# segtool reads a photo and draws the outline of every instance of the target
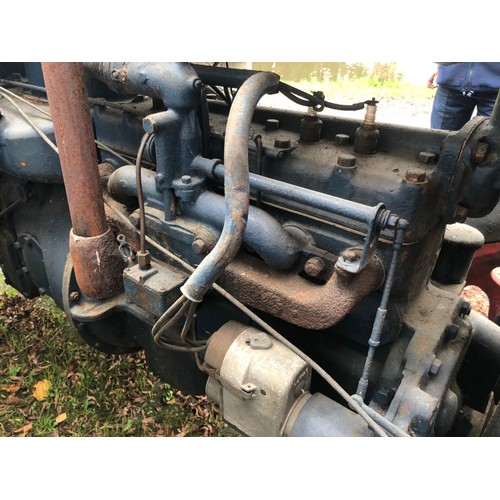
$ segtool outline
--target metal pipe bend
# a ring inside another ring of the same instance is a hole
[[[275,73],[263,72],[251,76],[241,87],[237,94],[230,111],[227,122],[225,143],[224,162],[226,168],[224,181],[226,210],[224,225],[221,236],[215,247],[206,257],[183,286],[180,291],[190,300],[200,302],[205,294],[226,267],[234,258],[240,247],[248,216],[249,198],[248,140],[252,118],[258,102],[262,96],[275,90],[280,78]]]
[[[243,241],[249,245],[268,265],[278,270],[288,270],[294,265],[305,243],[291,236],[276,219],[266,212],[250,205],[247,224],[243,236]],[[207,191],[203,191],[194,203],[185,203],[182,208],[182,215],[211,226],[219,231],[223,228],[224,221],[225,202],[223,196]],[[108,181],[108,189],[112,197],[121,203],[129,203],[131,199],[137,198],[138,193],[135,175],[135,165],[126,165],[115,170],[111,175]],[[163,207],[161,193],[156,190],[154,172],[143,168],[142,175],[143,193],[148,206],[158,209]]]
[[[304,245],[304,241],[299,241],[289,234],[276,219],[266,212],[256,207],[249,206],[247,223],[243,235],[243,241],[251,247],[268,265],[277,270],[284,271],[289,269],[295,264]],[[214,227],[220,230],[224,222],[224,199],[221,195],[206,191],[199,196],[194,204],[186,204],[182,210],[183,214]]]

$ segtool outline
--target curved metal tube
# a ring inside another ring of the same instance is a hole
[[[110,194],[113,198],[122,203],[129,203],[131,199],[138,198],[138,189],[136,181],[135,165],[125,165],[115,170],[109,177],[107,186]],[[145,199],[149,205],[155,208],[162,208],[162,193],[156,190],[155,179],[155,172],[142,167],[141,173],[143,192]]]
[[[191,65],[198,75],[204,84],[238,88],[251,76],[258,73],[258,71],[233,68],[228,68],[213,66],[209,66],[198,64],[191,64]]]
[[[249,245],[266,263],[275,269],[284,271],[290,269],[297,260],[303,244],[292,237],[276,219],[263,210],[249,206],[248,219],[243,236],[243,241]],[[224,198],[216,193],[207,192],[201,193],[194,204],[186,204],[183,208],[182,213],[220,229],[224,221]]]
[[[473,328],[472,344],[476,346],[476,348],[484,351],[488,356],[488,358],[499,360],[500,358],[500,326],[496,324],[492,321],[475,311],[472,311],[469,318]],[[500,366],[500,361],[495,362]]]
[[[266,263],[275,269],[286,270],[294,265],[304,244],[292,237],[276,219],[263,210],[250,206],[248,215],[248,219],[243,236],[243,241],[249,245]],[[218,194],[206,191],[201,193],[194,204],[187,203],[182,206],[182,214],[220,230],[223,228],[225,206],[224,197]],[[116,169],[111,175],[108,181],[108,189],[113,198],[120,202],[127,203],[133,198],[137,198],[138,192],[135,177],[135,166],[127,165]],[[161,193],[155,189],[155,172],[142,168],[142,176],[143,192],[148,205],[154,208],[162,208]]]
[[[200,302],[208,290],[239,250],[248,215],[249,200],[248,140],[252,117],[258,102],[263,95],[274,90],[280,81],[278,75],[272,73],[264,72],[251,76],[241,87],[234,101],[229,114],[226,130],[224,161],[225,165],[225,178],[224,182],[226,206],[226,212],[224,225],[221,236],[215,247],[205,258],[180,290],[191,301]]]

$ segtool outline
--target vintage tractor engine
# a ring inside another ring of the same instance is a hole
[[[353,104],[333,104],[320,92],[310,94],[282,82],[277,74],[186,63],[5,63],[0,68],[0,258],[6,281],[28,297],[47,294],[62,308],[78,334],[93,347],[115,355],[144,349],[150,368],[163,379],[186,393],[205,393],[219,405],[224,419],[247,436],[462,436],[499,435],[500,328],[474,311],[461,295],[474,254],[484,244],[484,234],[464,221],[486,216],[497,206],[500,190],[500,105],[498,100],[492,118],[476,117],[457,133],[377,123],[375,99]],[[281,93],[305,108],[301,113],[259,106],[265,94]],[[364,121],[322,115],[324,108],[367,110]]]

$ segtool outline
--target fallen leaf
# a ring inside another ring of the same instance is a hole
[[[55,419],[56,423],[58,424],[66,420],[67,418],[67,414],[65,413],[60,413]]]
[[[0,388],[4,391],[14,393],[20,390],[20,386],[18,385],[9,385],[11,386],[2,385]]]
[[[19,406],[23,406],[26,404],[24,400],[18,397],[13,394],[10,394],[5,401],[2,401],[3,404],[10,405]]]
[[[51,385],[52,385],[50,381],[46,379],[43,380],[38,382],[34,385],[34,389],[33,395],[38,401],[42,401],[43,399],[47,398]]]
[[[141,426],[144,431],[147,431],[148,429],[148,425],[151,424],[155,423],[155,417],[149,417],[147,418],[143,418],[142,421]]]
[[[20,433],[25,434],[30,430],[32,429],[33,425],[32,423],[28,423],[22,427],[14,430],[15,435]]]

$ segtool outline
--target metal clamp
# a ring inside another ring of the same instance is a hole
[[[352,274],[358,274],[364,269],[374,253],[377,245],[381,230],[386,227],[387,223],[390,218],[390,213],[383,204],[379,204],[377,214],[369,222],[367,228],[367,232],[362,249],[356,248],[350,248],[344,251],[339,257],[337,261],[336,266],[341,269]]]
[[[128,267],[134,264],[135,256],[133,251],[130,245],[126,240],[124,234],[120,234],[116,237],[119,244],[118,249],[122,257],[124,262],[126,262]]]

